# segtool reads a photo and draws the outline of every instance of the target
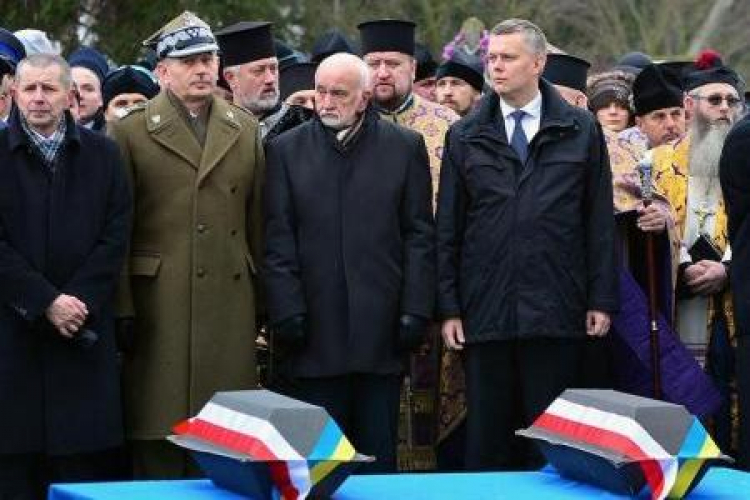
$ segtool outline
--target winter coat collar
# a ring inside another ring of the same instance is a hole
[[[488,134],[496,139],[500,136],[507,143],[505,129],[502,123],[503,118],[498,95],[493,91],[482,98],[476,109],[466,118],[467,122],[466,127],[467,135],[472,136],[476,135],[483,136]],[[550,128],[560,127],[566,128],[575,126],[575,118],[572,107],[559,94],[550,83],[540,78],[539,87],[542,98],[542,112],[540,126],[540,133]]]
[[[28,146],[31,144],[29,139],[23,129],[21,121],[20,111],[15,105],[7,122],[8,128],[9,145],[11,149]],[[65,138],[63,142],[63,147],[69,144],[80,144],[80,134],[77,126],[71,114],[67,111],[64,111],[64,118],[66,121],[66,129]]]
[[[372,105],[368,105],[364,113],[360,127],[348,141],[344,145],[338,140],[334,131],[324,125],[316,113],[314,119],[318,128],[323,132],[332,147],[343,153],[350,151],[355,148],[362,137],[373,124],[381,119],[379,114]]]
[[[155,140],[187,161],[190,165],[199,170],[199,182],[212,170],[239,138],[243,128],[237,116],[243,112],[220,98],[214,98],[208,120],[206,142],[202,148],[178,110],[170,100],[166,92],[162,92],[146,104],[145,114],[146,126],[148,131]]]

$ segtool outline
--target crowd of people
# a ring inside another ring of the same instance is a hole
[[[564,389],[576,387],[615,389],[686,405],[708,425],[718,444],[743,469],[750,467],[750,288],[750,124],[745,116],[745,81],[709,49],[690,61],[656,61],[637,51],[623,56],[614,67],[590,76],[590,63],[549,43],[543,31],[528,20],[508,19],[487,30],[473,18],[436,60],[417,40],[418,27],[410,21],[387,19],[362,22],[357,43],[335,29],[322,34],[307,54],[277,40],[268,21],[238,22],[217,30],[187,11],[144,40],[144,58],[119,68],[93,47],[79,47],[65,59],[43,31],[0,29],[0,429],[0,498],[42,499],[50,482],[192,477],[201,473],[182,450],[165,440],[174,425],[196,414],[216,391],[268,388],[327,409],[360,453],[376,457],[361,472],[389,473],[401,470],[515,470],[541,467],[545,459],[514,431],[529,426]],[[660,360],[647,350],[649,334],[661,338]]]

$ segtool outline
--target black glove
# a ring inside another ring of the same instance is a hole
[[[273,340],[275,348],[280,348],[290,351],[295,351],[304,348],[307,340],[307,316],[304,314],[300,314],[288,318],[276,324],[272,330]]]
[[[428,320],[422,317],[408,314],[403,314],[399,320],[399,332],[397,346],[399,353],[407,353],[413,351],[423,343],[428,324]]]
[[[82,328],[71,338],[73,344],[82,349],[90,349],[98,342],[99,338],[98,334],[93,330],[86,328]]]
[[[135,341],[135,327],[134,329],[135,322],[133,317],[124,317],[122,318],[116,318],[115,325],[116,344],[119,352],[125,355],[132,355],[134,351]]]

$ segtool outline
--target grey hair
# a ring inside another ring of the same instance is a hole
[[[325,69],[331,67],[338,67],[342,66],[355,68],[359,74],[360,88],[364,90],[369,90],[371,86],[371,76],[370,69],[362,59],[354,55],[348,53],[340,52],[341,53],[336,53],[324,59],[319,65],[316,71],[316,75],[321,69]]]
[[[58,66],[60,69],[60,82],[66,90],[72,89],[72,78],[71,69],[67,61],[61,55],[46,53],[36,53],[28,56],[19,63],[16,70],[16,81],[20,81],[20,76],[26,67],[42,68],[46,68],[50,66]]]
[[[520,19],[509,19],[499,23],[493,27],[490,33],[492,35],[506,35],[510,34],[521,33],[527,47],[533,54],[540,55],[544,55],[547,53],[548,43],[543,31],[536,25],[528,20]]]
[[[249,64],[255,61],[248,61],[250,62],[241,63],[230,66],[226,66],[222,68],[222,71],[231,73],[236,74],[240,71],[241,67],[246,64]],[[272,57],[276,60],[278,65],[278,58],[275,56]]]

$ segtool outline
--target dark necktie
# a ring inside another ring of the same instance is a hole
[[[522,164],[525,164],[528,154],[528,141],[522,125],[523,118],[528,114],[524,111],[519,109],[515,111],[510,115],[515,121],[513,133],[510,142],[511,147],[515,150],[519,157]]]

